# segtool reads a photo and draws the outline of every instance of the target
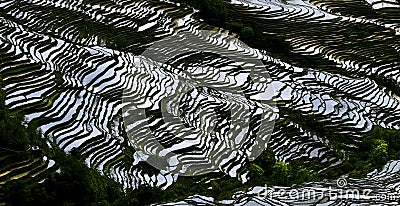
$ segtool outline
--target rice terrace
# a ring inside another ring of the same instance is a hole
[[[400,0],[0,0],[0,205],[265,205],[400,205]]]

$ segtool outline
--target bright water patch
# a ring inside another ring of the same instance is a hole
[[[143,53],[139,60],[140,64],[133,68],[127,76],[133,80],[124,91],[123,104],[123,114],[126,131],[136,150],[148,162],[158,169],[186,176],[199,175],[206,173],[220,170],[235,177],[238,169],[249,160],[253,160],[261,154],[266,147],[273,129],[275,119],[279,116],[277,110],[273,108],[274,91],[268,74],[257,53],[238,40],[220,32],[204,31],[199,31],[195,33],[183,32],[157,42]],[[197,63],[192,63],[194,58],[204,58],[199,55],[218,55],[218,58],[202,59]],[[151,88],[143,87],[148,84]]]

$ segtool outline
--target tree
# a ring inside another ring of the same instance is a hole
[[[387,150],[388,146],[387,142],[383,140],[379,139],[374,141],[375,145],[375,146],[372,150],[370,156],[370,161],[371,161],[373,165],[378,165],[385,164],[387,160],[388,154]]]
[[[299,169],[296,173],[294,178],[294,182],[297,184],[301,184],[305,182],[313,181],[313,179],[314,179],[312,174],[309,170],[305,168],[303,168]]]
[[[227,20],[228,11],[225,4],[223,0],[199,0],[201,1],[197,1],[198,6],[203,17],[208,19],[213,22],[218,24],[219,25],[224,24]]]
[[[243,24],[238,22],[229,22],[228,21],[227,26],[229,29],[230,30],[236,33],[240,34],[243,27]]]
[[[276,162],[274,166],[273,167],[272,180],[274,184],[281,185],[286,185],[288,182],[289,167],[288,166],[285,162]]]
[[[245,27],[243,27],[241,31],[241,33],[242,37],[246,40],[250,40],[254,38],[254,32],[252,28],[247,26]]]

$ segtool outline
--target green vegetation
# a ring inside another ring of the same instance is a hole
[[[380,169],[390,160],[395,160],[399,159],[400,155],[400,131],[385,129],[381,127],[375,126],[373,130],[366,135],[358,145],[356,145],[360,148],[356,151],[350,154],[349,158],[344,164],[343,172],[349,172],[350,176],[355,177],[365,177],[366,174],[376,169]]]
[[[23,150],[21,158],[25,158],[35,155],[30,151],[25,151],[29,145],[40,145],[42,149],[40,155],[45,155],[56,161],[61,173],[49,174],[43,182],[39,183],[33,179],[20,179],[8,182],[2,189],[6,195],[4,200],[11,205],[145,205],[157,202],[171,201],[184,198],[189,195],[200,194],[214,197],[218,199],[230,199],[234,192],[265,183],[271,184],[286,185],[294,183],[301,183],[297,180],[306,181],[311,181],[312,173],[304,168],[294,168],[282,162],[276,162],[270,147],[255,161],[248,164],[244,170],[249,171],[250,180],[243,185],[238,179],[215,173],[216,179],[206,182],[203,181],[211,176],[193,177],[180,177],[177,182],[165,190],[148,186],[143,186],[133,191],[124,192],[121,186],[113,180],[101,175],[95,170],[89,168],[84,164],[83,157],[79,155],[79,151],[73,150],[70,154],[66,154],[54,145],[52,150],[47,147],[32,123],[26,128],[21,125],[23,118],[22,114],[8,111],[4,104],[4,96],[1,95],[2,100],[1,104],[2,128],[10,128],[3,131],[0,144],[8,149]],[[145,163],[142,168],[147,172],[152,173],[157,172]],[[131,157],[133,152],[128,149],[122,159]],[[132,160],[126,159],[127,163]]]
[[[254,38],[254,32],[252,28],[250,27],[246,27],[248,26],[244,27],[243,27],[241,31],[241,36],[242,34],[243,39],[252,40],[250,39]]]
[[[241,18],[244,14],[240,14],[236,7],[227,3],[223,0],[200,0],[196,1],[188,0],[174,0],[175,2],[179,2],[183,4],[183,6],[188,5],[201,11],[199,13],[200,18],[209,24],[215,26],[227,29],[235,33],[240,34],[240,39],[253,48],[260,49],[267,51],[268,55],[278,58],[297,66],[302,66],[306,68],[310,65],[317,65],[321,68],[329,68],[336,65],[336,64],[319,56],[307,56],[296,54],[292,52],[289,44],[285,41],[286,37],[284,33],[277,33],[271,34],[264,31],[265,26],[251,18]]]
[[[286,185],[288,181],[287,179],[289,171],[288,165],[283,162],[277,162],[273,167],[273,172],[272,177],[274,181],[275,184],[280,185]]]
[[[43,182],[39,183],[37,179],[31,178],[23,178],[15,180],[7,180],[7,184],[0,188],[5,195],[3,200],[9,205],[143,205],[153,203],[162,200],[159,195],[161,188],[141,187],[134,191],[129,191],[125,193],[121,185],[106,176],[102,176],[99,172],[86,166],[82,156],[80,156],[78,151],[74,150],[70,154],[66,154],[54,145],[51,149],[46,145],[45,140],[41,138],[41,134],[37,131],[34,123],[30,123],[27,128],[22,125],[24,121],[23,116],[21,112],[12,112],[7,109],[4,104],[4,95],[0,89],[0,141],[1,149],[7,152],[14,157],[6,161],[1,160],[4,165],[17,161],[21,161],[44,155],[54,160],[60,169],[61,173],[48,174]],[[31,146],[39,146],[40,150],[39,152],[29,150]],[[144,168],[150,167],[145,164]]]
[[[31,127],[25,128],[22,124],[24,118],[21,112],[15,111],[16,112],[11,112],[5,107],[4,102],[4,93],[0,92],[0,147],[3,148],[10,149],[22,152],[22,156],[26,150],[30,149],[30,144],[38,141],[40,137],[35,128]],[[0,87],[1,90],[1,84]]]
[[[333,179],[339,175],[348,174],[355,177],[365,177],[366,173],[370,172],[376,168],[381,168],[389,159],[396,159],[400,154],[400,132],[376,127],[358,143],[359,150],[350,154],[350,158],[335,173],[328,170],[326,174],[318,174],[307,168],[300,162],[294,162],[290,164],[276,161],[272,149],[268,148],[260,157],[243,168],[242,172],[249,171],[249,181],[244,184],[235,178],[220,174],[210,174],[206,176],[194,177],[179,177],[177,182],[165,190],[148,186],[143,186],[133,191],[124,192],[121,186],[113,180],[101,175],[95,170],[88,168],[84,163],[83,158],[78,151],[73,150],[70,154],[65,154],[54,145],[53,149],[46,149],[44,141],[36,130],[34,124],[30,124],[27,128],[21,125],[23,118],[22,114],[17,112],[10,112],[4,105],[4,95],[1,94],[0,114],[2,118],[0,125],[2,129],[0,144],[9,149],[18,150],[21,158],[33,155],[31,151],[24,151],[31,145],[40,145],[42,153],[55,160],[62,172],[48,175],[44,182],[39,183],[31,179],[22,179],[10,181],[4,187],[6,201],[12,205],[130,205],[145,205],[158,202],[172,201],[196,194],[211,196],[218,200],[230,198],[236,191],[245,190],[249,187],[263,185],[281,185],[285,186],[318,180],[322,178],[329,177]],[[134,152],[127,149],[124,156],[119,157],[129,163]],[[157,173],[151,166],[145,164],[141,166],[148,173]],[[303,127],[315,127],[316,122],[310,120],[306,118],[310,125],[304,124]],[[323,124],[320,126],[322,134],[326,134]],[[214,175],[211,181],[205,181]],[[295,114],[292,121],[297,120]],[[299,118],[304,120],[299,113]]]
[[[293,184],[300,184],[306,182],[315,180],[315,173],[302,166],[289,165],[283,162],[276,161],[271,148],[267,148],[256,160],[246,165],[239,173],[247,171],[249,172],[248,176],[249,180],[245,183],[240,182],[237,178],[233,178],[227,175],[218,174],[209,174],[207,176],[195,177],[179,177],[178,182],[174,184],[161,193],[163,197],[167,198],[166,201],[170,201],[176,199],[182,199],[190,195],[198,194],[213,197],[217,200],[230,199],[235,192],[247,190],[248,188],[267,184],[270,185],[274,185],[289,186]],[[212,181],[203,181],[210,179]],[[211,177],[215,175],[215,179]]]
[[[12,181],[6,185],[4,189],[6,196],[6,201],[12,205],[108,205],[105,203],[117,203],[125,201],[124,198],[124,194],[120,186],[112,180],[100,175],[97,171],[89,168],[76,156],[66,155],[61,151],[57,151],[58,154],[54,157],[61,169],[61,174],[56,173],[50,176],[42,183],[38,183],[29,179],[23,179]]]
[[[200,12],[203,16],[207,16],[210,21],[214,22],[217,24],[223,24],[227,21],[228,15],[228,10],[227,10],[225,2],[222,0],[203,0],[199,1],[192,1],[200,10]]]
[[[373,79],[378,85],[381,85],[386,87],[398,96],[400,96],[400,88],[397,83],[396,80],[386,77],[383,77],[379,75],[375,74],[374,75],[370,75],[369,78]]]
[[[50,150],[41,137],[34,124],[30,124],[27,128],[22,125],[24,119],[21,112],[12,112],[7,109],[4,104],[4,94],[0,91],[0,140],[1,150],[4,150],[12,154],[14,158],[6,161],[20,161],[41,155],[29,150],[31,146],[40,146],[42,154],[45,154],[56,160],[61,170],[60,174],[57,173],[50,176],[42,183],[38,183],[31,179],[26,179],[10,180],[2,189],[5,194],[6,202],[12,205],[79,205],[93,203],[110,202],[114,202],[124,197],[120,186],[112,180],[102,176],[98,172],[88,168],[77,155],[73,156],[64,154],[62,151],[56,149]],[[1,163],[5,165],[11,162],[6,162],[3,159]]]
[[[376,126],[369,132],[365,134],[361,140],[354,142],[354,139],[347,137],[339,132],[336,128],[331,128],[326,126],[319,116],[313,115],[306,115],[288,108],[281,108],[280,111],[283,117],[281,124],[286,124],[290,122],[294,122],[306,130],[321,137],[325,137],[329,139],[329,146],[337,152],[337,156],[345,159],[345,162],[338,167],[334,169],[327,170],[317,174],[308,173],[314,175],[314,179],[322,180],[323,179],[335,179],[345,174],[347,174],[352,177],[359,178],[365,177],[367,173],[371,172],[375,169],[381,169],[390,160],[397,160],[400,156],[400,131],[387,129],[377,126]],[[318,171],[324,168],[320,168],[318,163],[312,163],[307,166],[314,171]],[[298,172],[297,183],[306,182],[301,180],[303,175],[308,174],[300,169]],[[296,165],[302,165],[302,163],[294,161],[290,163],[292,167],[299,167]],[[344,152],[347,157],[344,157]]]
[[[246,41],[249,45],[254,46],[258,49],[261,44],[263,48],[267,48],[272,45],[274,46],[273,49],[278,49],[283,47],[287,50],[288,46],[285,42],[283,36],[275,35],[269,35],[263,34],[263,30],[260,30],[261,26],[256,22],[244,19],[238,20],[233,19],[235,11],[226,2],[222,0],[201,0],[197,1],[183,0],[177,0],[175,1],[186,4],[200,10],[200,16],[209,24],[225,28],[230,30],[236,33],[241,34],[241,38]]]

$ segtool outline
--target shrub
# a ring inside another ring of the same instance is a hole
[[[241,34],[244,39],[249,40],[253,39],[254,37],[254,32],[252,28],[250,27],[246,27],[248,26],[244,27],[243,27],[241,31]]]
[[[373,165],[378,165],[385,164],[386,160],[387,162],[388,153],[387,151],[388,145],[386,141],[379,139],[374,141],[375,145],[375,146],[372,150],[370,156],[370,160]]]
[[[285,162],[276,162],[274,166],[273,167],[272,180],[274,184],[279,185],[286,185],[288,182],[289,167],[288,166]]]
[[[296,172],[294,182],[297,184],[301,184],[305,182],[313,181],[314,179],[313,174],[309,170],[305,168],[302,168],[300,169]]]

